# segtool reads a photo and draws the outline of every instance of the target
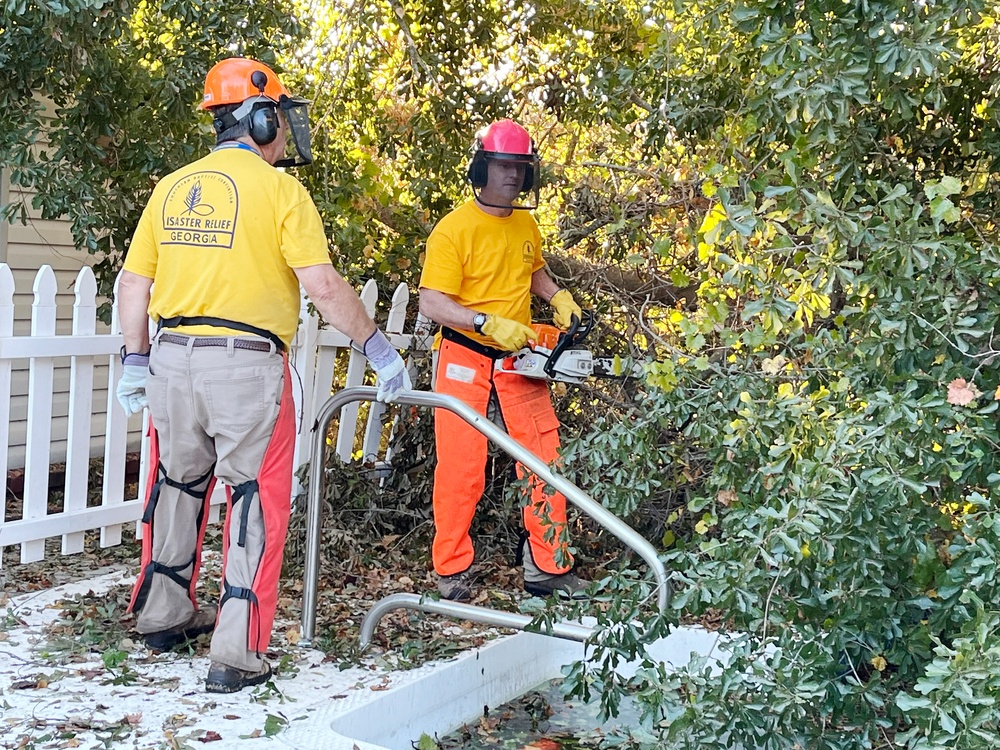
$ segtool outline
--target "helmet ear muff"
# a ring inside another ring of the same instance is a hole
[[[252,140],[259,145],[266,145],[272,143],[277,137],[278,126],[276,109],[271,106],[264,106],[256,109],[250,114],[249,133]]]
[[[481,142],[477,141],[477,146],[469,165],[467,175],[468,180],[474,188],[481,189],[485,187],[488,181],[487,164],[487,159],[481,147]]]
[[[535,166],[537,163],[537,157],[534,162],[530,163],[526,166],[524,180],[521,188],[521,192],[524,193],[531,191],[533,189],[535,182]]]

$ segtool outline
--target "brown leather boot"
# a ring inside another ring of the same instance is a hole
[[[472,577],[470,569],[456,574],[448,576],[438,575],[437,587],[441,597],[448,600],[462,602],[469,602],[472,598]]]
[[[272,670],[268,662],[264,661],[261,669],[255,672],[240,669],[213,661],[210,666],[206,681],[205,688],[207,692],[218,693],[236,693],[245,687],[257,685],[265,682],[272,677]]]
[[[165,630],[142,634],[143,639],[148,647],[153,650],[162,652],[169,651],[179,645],[195,638],[202,634],[211,633],[214,629],[217,616],[217,607],[214,605],[197,610],[187,622]]]

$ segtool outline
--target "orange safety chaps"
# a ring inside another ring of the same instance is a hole
[[[495,393],[508,434],[548,464],[559,459],[558,421],[551,403],[546,381],[502,373],[494,376],[494,360],[456,342],[445,339],[441,341],[435,386],[435,392],[455,396],[486,417],[491,394]],[[487,458],[487,438],[469,425],[460,417],[444,409],[434,411],[437,454],[433,496],[433,508],[436,531],[433,547],[433,563],[439,575],[452,575],[465,571],[473,564],[474,551],[470,530],[476,508],[485,488],[485,469]],[[532,485],[530,500],[523,509],[523,523],[528,535],[529,551],[536,566],[545,573],[560,574],[572,569],[572,558],[565,547],[566,499],[562,494],[549,492],[537,477]],[[523,478],[529,472],[518,462],[517,475]],[[561,549],[562,566],[556,563],[556,552]]]

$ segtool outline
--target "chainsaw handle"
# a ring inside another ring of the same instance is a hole
[[[560,335],[557,343],[543,367],[543,371],[551,378],[555,379],[555,365],[562,354],[568,349],[581,343],[593,329],[594,323],[593,310],[581,310],[582,319],[575,315],[571,315],[571,324],[569,329]]]

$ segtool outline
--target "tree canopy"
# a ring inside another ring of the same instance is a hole
[[[561,402],[569,433],[564,460],[578,482],[660,542],[676,591],[668,618],[649,617],[643,605],[644,582],[614,588],[601,619],[612,627],[592,663],[571,673],[568,685],[616,701],[615,661],[681,618],[717,617],[734,637],[731,661],[721,672],[701,663],[676,672],[649,662],[630,686],[658,720],[650,734],[631,741],[648,747],[988,748],[1000,740],[994,703],[1000,693],[997,486],[997,331],[1000,49],[996,6],[981,2],[885,1],[597,2],[558,0],[534,5],[381,0],[201,4],[9,0],[0,22],[2,161],[16,181],[37,188],[43,213],[70,216],[81,247],[102,254],[109,275],[117,266],[154,179],[198,154],[210,143],[207,122],[194,111],[205,70],[220,56],[243,53],[276,64],[289,88],[310,98],[316,164],[300,171],[328,226],[335,263],[351,280],[416,281],[424,239],[437,219],[468,195],[462,179],[475,130],[498,117],[513,116],[531,129],[544,160],[543,206],[537,211],[554,272],[601,315],[606,350],[645,358],[649,376],[635,393],[579,389]],[[38,95],[56,105],[45,125]]]

